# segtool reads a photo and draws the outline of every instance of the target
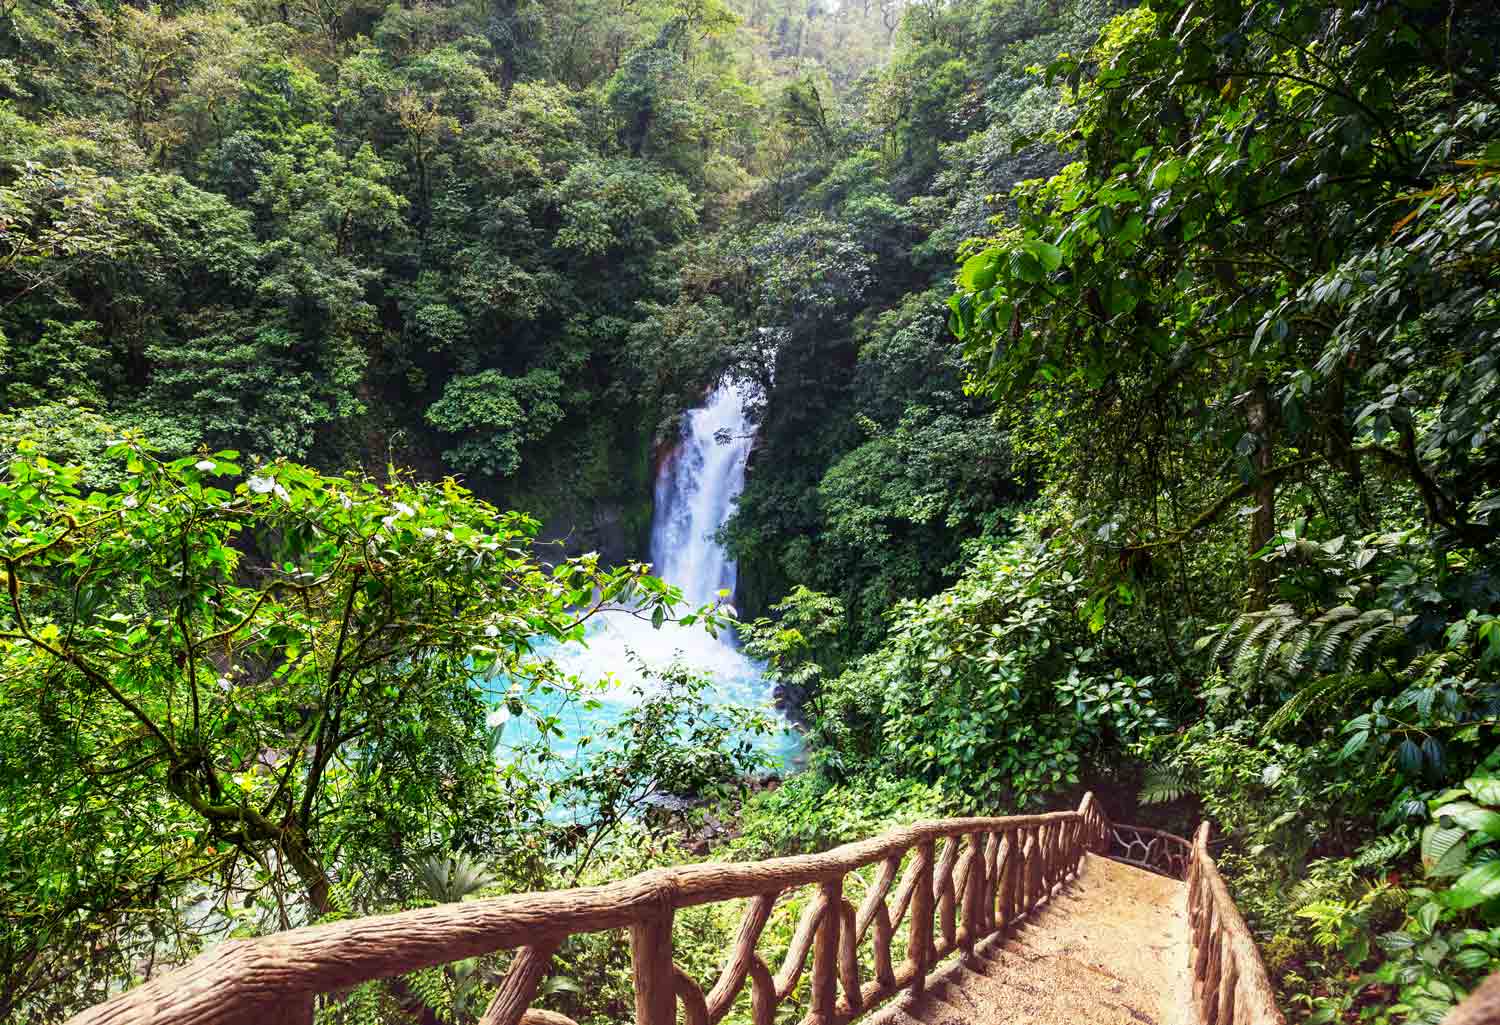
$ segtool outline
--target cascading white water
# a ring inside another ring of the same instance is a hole
[[[657,575],[681,588],[688,603],[695,605],[713,601],[721,589],[732,593],[736,583],[736,566],[714,536],[728,519],[744,485],[745,469],[752,440],[741,387],[728,381],[713,391],[705,405],[688,413],[680,445],[667,456],[657,476],[650,554]]]
[[[742,386],[727,382],[714,389],[704,405],[686,414],[680,443],[667,453],[658,469],[649,553],[655,575],[682,589],[689,610],[719,600],[719,591],[734,592],[737,567],[714,537],[732,513],[743,486],[753,432],[746,416]],[[599,616],[590,624],[585,643],[554,648],[548,652],[565,672],[587,682],[606,680],[611,682],[590,708],[572,704],[560,710],[565,731],[564,748],[618,719],[634,702],[636,687],[651,687],[650,671],[679,661],[712,681],[707,699],[727,704],[771,708],[771,693],[761,664],[743,654],[730,633],[712,637],[700,626],[685,627],[670,622],[655,630],[647,621],[621,613]],[[789,728],[763,745],[784,759],[794,757],[800,745]],[[514,741],[537,735],[526,723],[506,726]]]

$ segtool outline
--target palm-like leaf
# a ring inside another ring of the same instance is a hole
[[[484,888],[495,880],[487,866],[464,855],[460,854],[449,858],[433,856],[423,859],[417,866],[418,881],[431,899],[440,903],[456,902]]]

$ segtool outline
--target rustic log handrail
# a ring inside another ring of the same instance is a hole
[[[810,971],[806,1025],[842,1025],[904,989],[919,992],[936,963],[1025,917],[1079,869],[1084,854],[1107,850],[1109,822],[1090,793],[1076,811],[996,818],[959,818],[925,822],[823,853],[739,864],[710,863],[655,870],[609,885],[485,899],[301,928],[257,939],[224,942],[184,966],[73,1017],[69,1025],[263,1025],[267,1022],[311,1022],[317,996],[361,983],[507,949],[518,951],[482,1021],[486,1025],[571,1025],[565,1016],[528,1007],[558,946],[571,934],[626,929],[631,940],[638,1025],[675,1025],[680,1005],[685,1025],[718,1025],[748,982],[755,1025],[771,1025],[779,1004],[791,997],[803,972]],[[676,965],[671,924],[679,908],[748,897],[742,925],[715,984],[707,991]],[[755,947],[779,898],[789,890],[817,886],[775,975]],[[842,891],[850,872],[878,864],[874,882],[857,909]],[[896,965],[891,946],[903,923],[907,930],[907,957]],[[860,948],[871,944],[873,977],[862,978]]]
[[[1193,841],[1187,871],[1190,930],[1190,965],[1193,983],[1193,997],[1201,1025],[1284,1025],[1285,1019],[1275,1005],[1273,990],[1258,949],[1208,850],[1209,825],[1202,822]]]

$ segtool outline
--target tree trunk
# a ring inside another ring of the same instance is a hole
[[[1270,543],[1275,533],[1275,481],[1267,475],[1274,463],[1273,454],[1272,420],[1266,381],[1261,376],[1252,387],[1247,417],[1249,430],[1256,438],[1257,444],[1251,460],[1257,483],[1254,493],[1256,508],[1251,518],[1248,551],[1251,558],[1249,572],[1250,591],[1248,608],[1254,612],[1267,608],[1274,579],[1271,564],[1252,556]]]
[[[305,889],[309,903],[318,915],[324,915],[333,910],[330,895],[330,882],[320,863],[307,848],[305,834],[293,826],[284,832],[279,844],[280,849]]]

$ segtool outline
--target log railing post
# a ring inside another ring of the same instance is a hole
[[[986,934],[994,932],[997,926],[997,916],[996,907],[1000,889],[999,864],[1001,853],[1002,833],[988,833],[986,837],[985,859],[986,863],[986,887],[983,897],[983,914],[984,930]]]
[[[752,898],[742,920],[739,932],[727,957],[719,979],[706,998],[709,1018],[716,1022],[726,1014],[740,990],[755,958],[755,946],[774,909],[777,894],[771,893]]]
[[[846,1009],[849,1015],[857,1015],[863,1007],[863,993],[856,927],[857,913],[851,903],[846,900],[842,902],[838,960],[838,975],[845,997],[843,1004],[839,1005],[840,1014]]]
[[[962,926],[960,932],[960,945],[966,955],[972,955],[976,943],[983,931],[983,910],[988,890],[985,859],[986,836],[982,833],[973,833],[970,838],[969,855],[969,864],[963,898]]]
[[[1013,905],[1015,878],[1015,866],[1018,855],[1013,836],[1009,831],[997,834],[1000,842],[997,857],[997,871],[998,879],[996,903],[997,907],[997,926],[1003,928],[1008,927],[1013,923],[1015,915]]]
[[[548,966],[559,945],[555,940],[547,943],[522,948],[516,955],[504,980],[480,1020],[480,1025],[518,1025],[527,1011]]]
[[[1234,1017],[1234,998],[1237,981],[1237,970],[1235,944],[1232,938],[1227,937],[1221,946],[1221,961],[1216,998],[1216,1012],[1213,1020],[1219,1025],[1233,1025]]]
[[[935,845],[931,838],[920,841],[916,848],[917,868],[910,903],[908,959],[912,967],[911,991],[914,996],[920,996],[925,990],[926,975],[933,962],[933,923],[934,901],[933,889]]]
[[[1042,854],[1040,840],[1040,830],[1029,830],[1023,851],[1022,868],[1025,880],[1022,913],[1029,913],[1039,901],[1041,888],[1040,877]]]
[[[892,960],[892,943],[894,930],[886,907],[883,902],[876,912],[873,927],[874,973],[879,986],[895,988],[895,979],[894,968]]]
[[[709,1025],[709,1015],[705,996],[699,984],[679,967],[674,964],[673,969],[674,996],[681,1001],[683,1025]]]
[[[1061,851],[1061,832],[1062,828],[1060,824],[1053,824],[1044,827],[1043,832],[1044,837],[1043,886],[1043,895],[1049,899],[1058,880]]]
[[[752,955],[749,971],[751,986],[751,1012],[753,1025],[773,1025],[777,1001],[774,981],[767,965],[758,955]]]
[[[954,875],[960,844],[960,836],[951,836],[946,839],[941,857],[935,870],[934,891],[943,942],[946,949],[951,950],[956,943],[956,892]],[[929,963],[936,957],[929,957]]]
[[[629,927],[637,1021],[637,1025],[676,1025],[676,985],[672,934],[673,910],[669,905]]]
[[[843,917],[842,878],[821,883],[821,901],[825,908],[814,940],[810,1001],[810,1019],[822,1025],[831,1025],[836,1015],[840,945],[839,939]]]

